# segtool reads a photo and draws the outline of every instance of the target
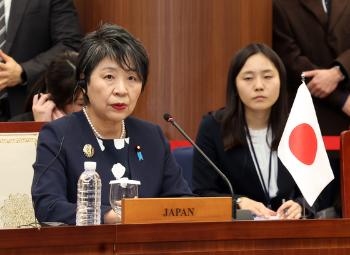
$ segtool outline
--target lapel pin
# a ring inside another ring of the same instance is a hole
[[[137,155],[139,161],[143,161],[143,156],[141,152],[141,146],[137,145],[136,147],[136,151]]]
[[[94,153],[94,149],[91,144],[85,144],[83,148],[83,152],[86,157],[89,158],[93,157]]]

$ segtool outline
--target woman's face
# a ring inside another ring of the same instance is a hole
[[[135,72],[123,70],[117,63],[117,62],[109,58],[104,58],[95,68],[91,73],[90,80],[88,84],[87,94],[89,98],[89,113],[93,114],[95,118],[97,118],[103,121],[109,121],[118,122],[128,117],[133,111],[136,105],[142,89],[142,83]]]
[[[278,71],[273,63],[264,55],[260,53],[258,53],[248,58],[246,62],[239,73],[236,78],[236,83],[237,89],[239,96],[245,107],[245,111],[252,112],[263,112],[270,111],[271,108],[277,100],[279,96],[280,88],[280,79]]]

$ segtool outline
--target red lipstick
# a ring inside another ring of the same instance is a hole
[[[121,111],[127,108],[127,105],[123,103],[115,103],[117,104],[113,104],[112,107],[117,110],[120,111]]]

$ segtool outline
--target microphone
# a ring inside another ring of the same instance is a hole
[[[232,196],[233,208],[233,219],[237,219],[237,201],[234,197],[234,192],[231,184],[227,177],[225,175],[212,161],[198,146],[185,132],[177,123],[173,117],[168,113],[165,113],[163,116],[164,120],[170,123],[184,136],[186,140],[190,142],[193,146],[206,160],[213,168],[225,182],[229,188],[231,196]]]

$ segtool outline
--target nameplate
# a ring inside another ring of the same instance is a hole
[[[122,217],[121,222],[125,224],[148,223],[163,223],[186,222],[228,222],[232,221],[232,198],[228,197],[188,197],[184,198],[144,198],[122,199]]]

